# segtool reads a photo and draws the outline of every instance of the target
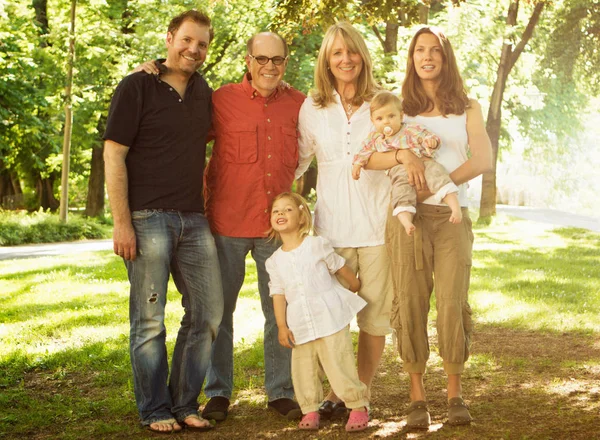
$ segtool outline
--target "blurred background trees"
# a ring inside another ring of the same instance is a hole
[[[365,36],[374,61],[377,78],[387,89],[399,91],[404,73],[407,45],[418,24],[426,23],[443,27],[452,42],[470,95],[481,102],[498,159],[496,170],[485,178],[483,190],[471,185],[477,200],[481,197],[483,217],[494,215],[496,201],[536,204],[590,214],[598,193],[589,184],[600,163],[598,108],[600,101],[600,0],[513,1],[509,0],[429,0],[228,0],[78,0],[73,95],[73,121],[69,205],[83,209],[88,216],[101,215],[105,208],[102,139],[110,98],[119,80],[141,61],[165,56],[164,37],[169,18],[191,7],[206,10],[213,19],[215,38],[202,72],[212,88],[241,79],[244,72],[245,41],[254,33],[263,30],[277,30],[289,41],[291,52],[285,80],[307,94],[312,86],[313,67],[325,29],[336,20],[347,19],[357,26]],[[70,0],[0,0],[0,200],[3,208],[57,209],[59,193],[69,24]]]

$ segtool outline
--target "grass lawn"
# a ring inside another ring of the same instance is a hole
[[[513,439],[591,439],[600,437],[600,235],[574,228],[553,229],[543,224],[498,217],[490,227],[476,229],[470,298],[475,320],[472,354],[464,378],[464,395],[476,420],[470,427],[454,428],[443,425],[446,417],[444,379],[435,336],[433,298],[430,330],[432,354],[426,381],[433,424],[428,432],[404,432],[404,410],[408,403],[408,386],[390,337],[373,390],[371,428],[350,438]],[[150,434],[139,428],[133,393],[128,348],[128,286],[124,264],[109,251],[56,257],[0,261],[0,438],[59,439],[149,438]],[[236,312],[235,335],[236,391],[229,419],[211,432],[199,434],[183,433],[174,438],[238,439],[251,438],[347,438],[342,424],[325,422],[317,435],[298,432],[294,425],[265,410],[266,398],[263,390],[262,321],[254,264],[247,260],[248,273]],[[172,351],[181,313],[179,294],[171,283],[167,311],[168,346]]]

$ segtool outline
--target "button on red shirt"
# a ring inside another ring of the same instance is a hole
[[[269,210],[271,202],[278,193],[290,191],[298,161],[298,133],[297,128],[298,114],[305,97],[303,93],[288,87],[280,87],[267,98],[262,97],[251,85],[246,74],[242,83],[225,85],[213,93],[212,135],[215,139],[212,155],[206,170],[205,195],[206,213],[213,233],[233,237],[264,237],[269,227]]]

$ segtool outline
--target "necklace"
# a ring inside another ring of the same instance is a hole
[[[343,98],[342,100],[342,104],[346,114],[349,118],[353,113],[354,111],[353,108],[353,104],[350,102],[346,102]]]

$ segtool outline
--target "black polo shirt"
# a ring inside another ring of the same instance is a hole
[[[130,148],[126,158],[129,205],[131,211],[146,209],[169,209],[192,212],[204,212],[202,191],[207,135],[211,119],[211,98],[212,90],[200,74],[196,73],[190,78],[183,100],[176,90],[156,76],[140,72],[125,77],[117,87],[112,99],[104,139],[113,141]]]

